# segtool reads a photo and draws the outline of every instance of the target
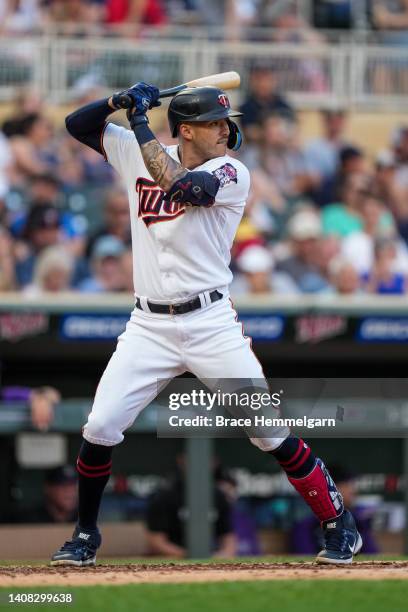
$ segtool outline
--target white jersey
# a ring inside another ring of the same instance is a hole
[[[163,201],[164,192],[155,184],[144,163],[139,146],[133,132],[108,122],[103,135],[103,147],[107,160],[117,171],[123,180],[128,193],[130,209],[133,261],[133,271],[135,295],[169,303],[188,299],[204,291],[227,288],[233,278],[229,267],[231,246],[242,216],[250,185],[249,171],[241,162],[227,155],[211,159],[194,169],[216,174],[220,181],[220,187],[216,196],[214,205],[210,207],[190,206]],[[163,147],[171,157],[180,163],[177,145]]]

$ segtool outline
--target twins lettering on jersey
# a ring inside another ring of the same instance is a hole
[[[138,178],[136,184],[136,190],[139,196],[139,208],[138,215],[148,227],[154,223],[172,220],[185,213],[185,204],[176,202],[163,200],[165,193],[155,182],[146,178]]]
[[[185,204],[173,200],[169,201],[164,199],[165,192],[153,181],[147,178],[139,177],[136,182],[136,188],[139,198],[139,208],[138,215],[148,227],[154,223],[173,220],[185,213]],[[212,172],[220,182],[220,189],[232,182],[238,183],[237,170],[231,163],[227,163]]]

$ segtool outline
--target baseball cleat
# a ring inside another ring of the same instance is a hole
[[[362,547],[362,540],[361,536],[357,530],[353,516],[348,510],[344,510],[344,512],[338,517],[327,521],[322,524],[325,544],[324,549],[316,556],[316,563],[337,564],[351,564],[353,560],[353,556],[358,554]]]
[[[70,541],[66,541],[62,547],[51,557],[51,565],[69,565],[81,567],[88,566],[94,566],[96,563],[96,552],[101,544],[101,536],[98,530],[92,531],[81,529],[77,526]]]

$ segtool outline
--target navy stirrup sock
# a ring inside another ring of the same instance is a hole
[[[102,496],[105,487],[108,481],[111,472],[113,447],[92,444],[84,440],[80,450],[77,462],[79,499],[78,520],[78,525],[85,530],[97,530],[97,519]]]

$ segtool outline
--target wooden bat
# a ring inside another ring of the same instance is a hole
[[[240,83],[240,75],[234,71],[219,73],[199,78],[171,88],[160,90],[159,98],[170,97],[183,90],[189,87],[194,87],[213,86],[225,90],[239,87]],[[130,95],[122,94],[119,99],[119,107],[125,109],[131,108],[133,103]]]

